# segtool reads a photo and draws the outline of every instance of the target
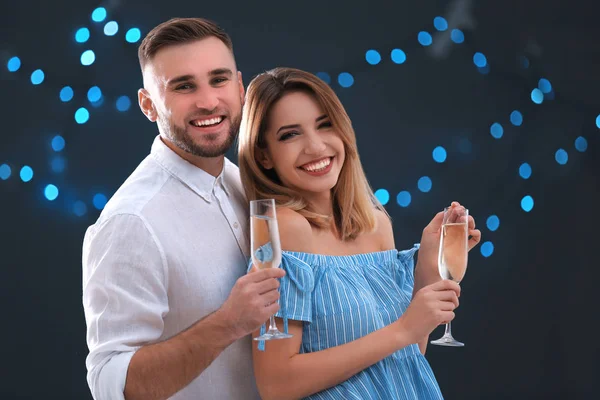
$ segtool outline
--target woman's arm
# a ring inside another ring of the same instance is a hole
[[[376,212],[378,224],[377,232],[381,245],[381,250],[395,249],[395,243],[392,225],[390,220],[381,210]],[[430,275],[424,274],[420,271],[424,268],[421,268],[417,264],[414,274],[414,282],[412,298],[414,298],[417,292],[423,287],[441,280],[440,274]],[[418,340],[418,345],[421,353],[424,355],[426,350],[429,337],[428,335]]]
[[[289,321],[289,331],[294,337],[290,339],[265,342],[265,351],[260,351],[253,345],[254,371],[261,397],[265,400],[276,399],[295,399],[305,397],[337,385],[402,348],[417,342],[421,337],[425,336],[444,319],[452,319],[458,285],[452,282],[421,290],[401,318],[389,325],[352,342],[317,352],[299,354],[302,340],[303,321]],[[278,209],[278,222],[282,246],[285,250],[304,252],[311,252],[312,228],[304,217],[288,209]],[[254,338],[259,333],[255,331]]]
[[[409,336],[399,325],[395,323],[356,340],[339,346],[312,353],[299,354],[302,337],[302,321],[289,321],[289,333],[293,335],[292,339],[270,341],[266,343],[265,351],[260,351],[253,345],[254,371],[260,393],[263,400],[277,399],[278,400],[302,398],[334,386],[349,379],[356,374],[411,343]],[[281,326],[282,320],[276,323]]]

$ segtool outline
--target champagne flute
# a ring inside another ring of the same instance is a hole
[[[468,260],[468,220],[469,210],[461,206],[459,207],[445,207],[444,212],[441,233],[438,262],[439,273],[443,279],[449,279],[459,283],[465,276]],[[461,347],[465,344],[454,339],[451,332],[451,325],[449,321],[446,325],[444,335],[439,339],[431,341],[431,344],[444,346],[457,347]]]
[[[251,250],[251,255],[253,264],[260,269],[280,267],[282,256],[279,233],[276,216],[276,208],[274,199],[263,199],[250,201]],[[274,314],[270,318],[270,324],[267,332],[255,338],[254,340],[267,340],[291,338],[292,335],[280,332],[277,328],[274,317]]]

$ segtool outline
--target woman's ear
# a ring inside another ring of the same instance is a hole
[[[256,151],[256,157],[257,161],[261,164],[263,168],[268,170],[273,168],[273,163],[268,153],[268,150],[259,148],[257,148]]]

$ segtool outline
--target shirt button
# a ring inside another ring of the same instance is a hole
[[[238,221],[237,223],[236,221],[233,225],[235,229],[238,229],[239,227]]]

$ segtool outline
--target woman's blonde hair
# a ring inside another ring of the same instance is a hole
[[[274,198],[278,206],[288,207],[304,216],[311,224],[320,228],[330,227],[331,217],[317,213],[311,209],[310,204],[295,190],[282,185],[273,168],[267,171],[258,161],[257,149],[266,150],[265,134],[270,111],[274,104],[289,92],[304,91],[314,96],[329,118],[333,127],[339,134],[344,146],[345,158],[337,184],[332,189],[333,217],[336,228],[342,240],[352,240],[362,233],[372,231],[376,224],[375,209],[379,209],[388,215],[374,195],[363,170],[357,149],[355,133],[348,115],[335,93],[326,83],[311,73],[291,68],[276,68],[259,75],[252,80],[248,86],[240,130],[238,154],[241,177],[248,200]]]

